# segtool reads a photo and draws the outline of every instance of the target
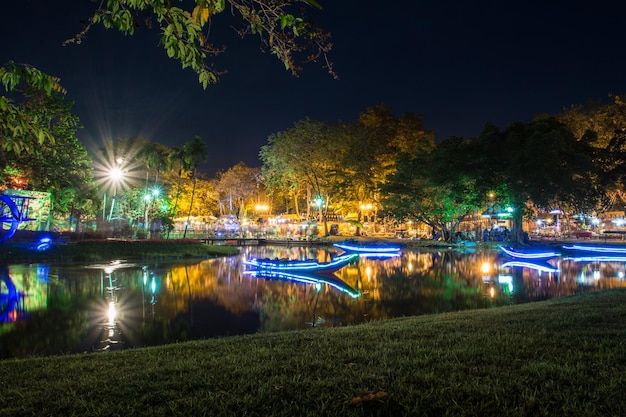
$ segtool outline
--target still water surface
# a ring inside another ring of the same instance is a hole
[[[507,266],[504,259],[492,252],[427,251],[403,250],[401,256],[383,259],[360,257],[331,275],[298,277],[317,281],[310,283],[292,280],[265,279],[248,275],[244,260],[255,257],[325,260],[341,252],[333,247],[242,247],[240,256],[189,262],[138,264],[127,262],[67,267],[40,265],[0,265],[0,358],[111,350],[220,336],[357,324],[367,321],[468,309],[489,308],[565,296],[583,291],[626,286],[624,278],[626,262],[575,262],[556,259],[543,266],[559,272],[544,271],[522,266]]]

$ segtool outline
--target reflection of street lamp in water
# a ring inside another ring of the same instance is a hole
[[[100,351],[105,351],[122,345],[121,336],[118,322],[119,310],[120,306],[118,303],[117,290],[121,289],[117,285],[117,278],[115,275],[115,271],[120,265],[119,261],[115,261],[105,267],[101,273],[101,290],[104,301],[100,315],[101,321],[98,327],[106,332],[98,344],[94,349]]]

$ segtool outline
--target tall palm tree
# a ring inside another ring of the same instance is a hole
[[[163,169],[167,169],[169,164],[169,155],[171,151],[167,146],[160,144],[151,142],[146,144],[140,153],[140,158],[144,161],[146,168],[146,180],[145,191],[146,199],[144,213],[144,226],[147,231],[149,228],[149,220],[148,216],[151,208],[152,200],[151,194],[149,188],[149,174],[152,169],[154,169],[154,184],[152,188],[154,190],[158,190],[159,180],[159,174]]]
[[[171,217],[174,218],[176,214],[178,207],[178,203],[180,194],[181,186],[181,181],[183,172],[189,169],[185,160],[185,155],[184,148],[177,147],[173,147],[171,152],[168,157],[169,161],[169,164],[172,169],[178,169],[177,187],[174,204],[171,210]],[[166,238],[169,239],[169,230]]]
[[[155,143],[151,145],[151,154],[149,160],[150,163],[155,170],[154,188],[158,187],[159,183],[159,175],[164,169],[167,170],[169,166],[169,154],[171,153],[171,149],[164,145]]]
[[[188,218],[185,227],[183,238],[185,238],[190,220],[194,199],[197,180],[197,167],[200,161],[206,161],[207,157],[207,144],[200,138],[202,137],[196,135],[194,139],[184,145],[183,149],[185,162],[192,168],[192,174],[193,184],[190,204],[188,214]]]

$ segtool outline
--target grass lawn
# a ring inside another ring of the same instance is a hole
[[[54,244],[48,249],[39,251],[34,249],[34,244],[16,243],[18,244],[4,243],[0,251],[0,262],[16,263],[21,262],[80,262],[109,261],[117,259],[137,260],[142,259],[176,259],[196,257],[200,258],[204,257],[227,256],[239,253],[239,248],[229,246],[205,245],[196,240],[189,239],[187,240],[113,240],[81,241],[64,244]]]
[[[626,416],[626,290],[606,290],[600,292],[516,306],[397,319],[354,326],[232,337],[117,352],[0,361],[0,416],[401,416]]]

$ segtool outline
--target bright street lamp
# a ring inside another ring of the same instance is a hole
[[[123,172],[118,166],[110,170],[109,176],[113,182],[114,186],[114,191],[112,199],[111,206],[108,219],[109,223],[111,221],[115,204],[118,183],[123,177]],[[119,163],[119,158],[118,161]]]

